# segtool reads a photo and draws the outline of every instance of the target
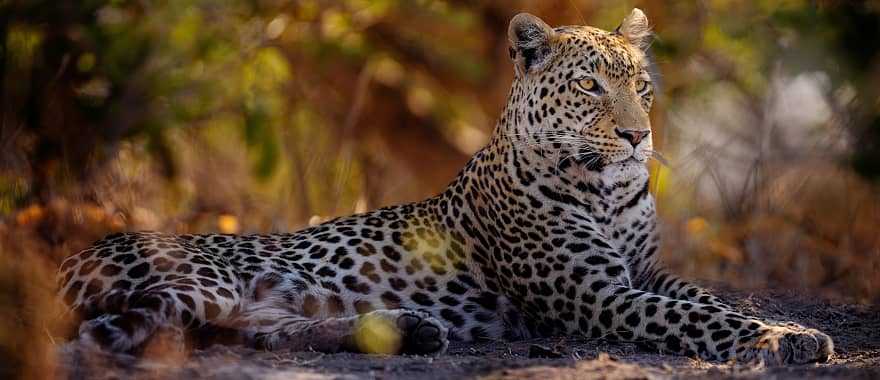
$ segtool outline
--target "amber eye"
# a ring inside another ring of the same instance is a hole
[[[640,93],[646,90],[649,82],[642,79],[638,79],[636,82],[636,91]]]
[[[575,82],[578,88],[582,91],[594,94],[601,93],[601,88],[595,79],[591,78],[584,78]]]

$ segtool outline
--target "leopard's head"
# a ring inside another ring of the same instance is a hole
[[[519,147],[546,159],[541,161],[559,169],[577,167],[598,171],[610,165],[642,165],[652,154],[651,126],[648,115],[653,99],[653,89],[646,52],[650,36],[647,18],[641,10],[635,8],[615,31],[610,32],[588,26],[568,26],[552,28],[535,16],[523,12],[512,19],[509,26],[510,54],[515,64],[515,78],[504,121],[498,131]]]

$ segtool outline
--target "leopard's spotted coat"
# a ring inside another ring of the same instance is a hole
[[[113,350],[134,351],[160,329],[191,329],[208,324],[233,328],[251,344],[273,349],[369,350],[357,337],[370,321],[384,321],[400,338],[392,343],[392,351],[411,353],[443,352],[449,339],[469,340],[567,334],[641,341],[669,352],[717,360],[765,359],[780,363],[799,363],[825,359],[834,351],[829,336],[797,325],[765,322],[736,312],[703,290],[658,269],[655,256],[659,244],[645,161],[652,153],[648,113],[654,96],[644,51],[648,20],[636,9],[614,33],[584,26],[551,28],[532,15],[520,14],[511,21],[509,34],[516,75],[507,105],[487,146],[478,152],[443,193],[422,202],[390,207],[338,219],[294,233],[250,236],[131,233],[114,235],[67,259],[61,267],[61,295],[87,318],[79,330],[82,339]]]

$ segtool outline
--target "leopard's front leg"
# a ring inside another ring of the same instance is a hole
[[[790,325],[773,325],[722,307],[696,302],[681,300],[634,288],[629,285],[625,275],[609,276],[609,268],[615,268],[615,253],[607,251],[606,261],[593,254],[579,256],[570,262],[568,274],[557,279],[555,288],[575,290],[549,296],[537,303],[563,306],[551,314],[551,324],[566,326],[568,333],[646,343],[670,352],[712,360],[751,362],[759,360],[774,364],[805,363],[826,360],[833,352],[833,342],[827,335],[816,330]]]
[[[656,227],[656,215],[650,214],[645,222],[651,227],[642,238],[635,241],[642,241],[627,251],[627,264],[632,272],[632,286],[638,289],[677,299],[712,305],[725,309],[733,310],[733,308],[706,290],[685,280],[663,268],[659,263],[657,256],[660,241]],[[649,209],[653,209],[653,200],[649,196],[642,200]],[[631,242],[621,242],[625,245]]]
[[[641,281],[636,282],[636,288],[646,291],[676,299],[689,301],[709,305],[713,305],[723,309],[733,310],[733,308],[705,289],[699,286],[695,285],[664,269],[655,269],[653,267]]]

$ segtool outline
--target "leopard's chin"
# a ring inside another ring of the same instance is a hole
[[[631,157],[620,160],[605,166],[602,171],[602,176],[616,181],[641,180],[646,180],[649,175],[646,160],[641,160],[631,156]]]
[[[612,161],[598,154],[591,154],[589,155],[584,155],[576,160],[577,164],[582,168],[589,171],[601,172],[602,171],[609,167],[621,167],[642,166],[646,165],[647,159],[642,159],[632,156],[622,159],[623,160]]]

